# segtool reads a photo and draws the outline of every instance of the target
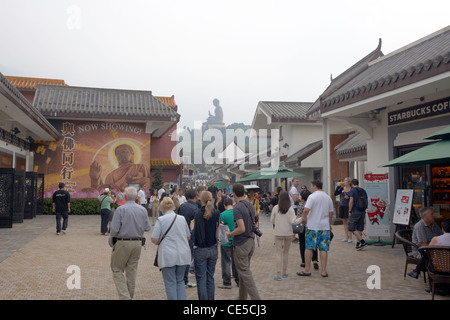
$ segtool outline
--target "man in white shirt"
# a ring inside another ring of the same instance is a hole
[[[163,188],[165,187],[161,187],[158,191],[158,199],[161,200],[161,198],[162,194],[166,192],[167,191]]]
[[[140,189],[138,193],[139,202],[145,209],[147,206],[147,200],[145,192],[143,189]]]
[[[308,198],[303,212],[302,219],[303,223],[306,223],[306,231],[305,270],[296,274],[300,276],[310,276],[311,274],[310,268],[311,264],[313,250],[318,248],[320,253],[321,271],[321,277],[328,277],[328,273],[326,271],[327,258],[329,249],[332,217],[334,213],[333,203],[329,195],[322,191],[322,182],[317,180],[311,181],[311,189],[312,193]]]
[[[178,197],[180,205],[180,207],[183,203],[187,202],[186,198],[182,193],[182,189],[179,189],[178,192]]]
[[[289,196],[291,201],[291,205],[293,208],[296,214],[297,214],[297,204],[300,200],[299,192],[297,188],[298,188],[299,184],[299,180],[298,178],[294,178],[292,182],[292,184],[291,188],[289,192]]]

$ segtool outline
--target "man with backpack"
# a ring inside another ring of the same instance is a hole
[[[349,210],[348,231],[353,232],[353,233],[357,239],[356,250],[360,250],[367,246],[367,243],[363,240],[362,235],[363,230],[364,232],[365,215],[368,204],[368,199],[366,191],[363,188],[359,187],[359,182],[357,179],[353,179],[351,182],[352,189],[350,190],[349,197]]]

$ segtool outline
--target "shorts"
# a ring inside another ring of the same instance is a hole
[[[312,230],[306,229],[305,240],[305,249],[314,250],[319,249],[319,251],[329,251],[330,243],[330,230]]]
[[[349,215],[348,226],[348,231],[360,231],[360,232],[364,231],[365,216],[365,212],[357,211],[359,210],[352,210],[352,212],[350,216]]]

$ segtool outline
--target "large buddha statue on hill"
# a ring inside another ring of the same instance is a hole
[[[209,115],[207,119],[203,124],[205,126],[212,126],[210,127],[219,126],[224,126],[223,119],[223,112],[222,108],[218,99],[213,99],[213,104],[215,107],[214,111],[214,115],[212,115],[210,111],[208,111],[208,115]]]

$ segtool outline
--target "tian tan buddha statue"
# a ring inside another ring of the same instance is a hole
[[[222,108],[218,99],[214,99],[213,102],[214,107],[215,105],[214,115],[212,115],[210,111],[208,111],[208,115],[209,115],[207,119],[203,124],[205,126],[210,126],[212,127],[217,126],[221,127],[224,126],[223,119],[223,112]]]

